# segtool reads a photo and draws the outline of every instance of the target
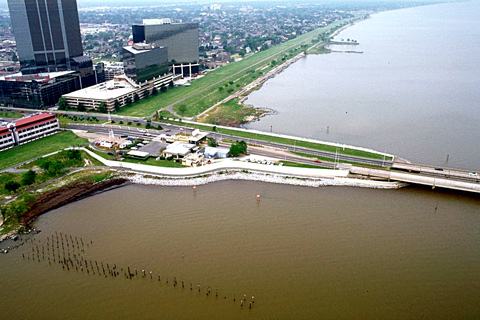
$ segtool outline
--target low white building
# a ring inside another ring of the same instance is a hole
[[[229,150],[228,148],[214,147],[205,147],[204,152],[204,154],[206,158],[210,158],[223,159],[228,157]]]
[[[164,156],[167,158],[180,159],[184,157],[190,153],[196,148],[199,148],[194,144],[183,143],[179,141],[176,141],[175,143],[169,144],[163,152]]]
[[[124,75],[115,76],[112,80],[63,95],[67,103],[70,108],[78,108],[81,104],[87,111],[98,110],[101,103],[104,103],[107,111],[115,111],[116,107],[119,108],[131,103],[136,99],[141,99],[151,95],[154,87],[159,93],[162,87],[167,87],[174,79],[172,74],[167,74],[141,83],[137,83],[131,79]]]

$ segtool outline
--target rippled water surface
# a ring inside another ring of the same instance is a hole
[[[114,190],[71,204],[42,216],[36,224],[42,232],[34,237],[41,253],[47,238],[59,232],[93,242],[85,250],[85,259],[134,269],[152,271],[154,275],[129,280],[122,274],[116,278],[78,271],[68,271],[53,262],[51,266],[40,257],[40,262],[22,259],[22,255],[31,255],[32,249],[30,244],[0,257],[0,310],[11,319],[91,319],[95,318],[186,319],[373,319],[474,319],[480,317],[480,203],[478,198],[429,190],[411,189],[388,191],[334,187],[308,188],[238,181],[216,183],[200,187],[195,192],[190,188],[178,187],[130,186]],[[239,307],[243,294],[255,297],[254,308]],[[256,203],[255,194],[262,194],[261,202]],[[209,297],[205,294],[208,286],[212,293]],[[180,285],[181,279],[186,284],[185,290]],[[201,294],[197,290],[197,284],[201,284]],[[175,276],[179,285],[173,287]]]
[[[246,102],[257,106],[273,108],[279,113],[251,124],[251,128],[305,136],[369,147],[393,153],[412,160],[439,165],[445,165],[448,157],[448,165],[480,170],[480,18],[480,1],[433,5],[379,13],[341,32],[337,39],[353,38],[359,41],[360,46],[333,46],[334,51],[356,50],[364,53],[334,53],[323,55],[311,55],[301,60],[273,79],[269,80],[262,89],[251,94]]]

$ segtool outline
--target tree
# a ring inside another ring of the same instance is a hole
[[[229,151],[229,155],[232,157],[237,157],[242,154],[246,154],[247,152],[247,146],[246,142],[242,141],[239,141],[232,143]]]
[[[167,86],[161,86],[160,91],[163,93],[167,91]]]
[[[7,182],[6,182],[4,186],[5,189],[9,192],[15,192],[19,189],[21,185],[18,182],[11,180]]]
[[[98,109],[98,111],[102,113],[106,113],[107,112],[107,108],[105,102],[101,101],[103,102],[100,102]]]
[[[21,182],[23,186],[31,185],[35,182],[36,178],[36,172],[32,170],[28,170],[30,171],[25,172],[22,176]]]
[[[58,106],[59,110],[67,110],[68,108],[68,104],[65,98],[64,97],[60,97],[58,102]]]
[[[82,156],[80,150],[67,150],[66,152],[66,156],[69,160],[73,160],[78,161],[82,160]]]
[[[174,82],[172,81],[169,82],[169,87],[172,88],[174,87]]]
[[[133,102],[137,102],[139,99],[139,97],[137,93],[136,92],[133,96]]]
[[[157,95],[158,91],[156,87],[153,87],[152,90],[151,94],[153,95]]]
[[[129,95],[125,100],[125,104],[128,105],[132,103],[132,99]]]
[[[217,127],[215,126],[213,126],[212,129],[213,132],[216,132],[217,131]]]
[[[183,115],[187,110],[187,106],[183,104],[178,107],[178,112]]]
[[[51,160],[45,159],[45,160],[40,163],[39,162],[39,167],[43,169],[47,175],[48,176],[52,177],[60,175],[64,171],[65,167],[65,166],[61,161],[55,160]]]
[[[209,147],[217,147],[218,145],[218,143],[215,138],[209,137],[207,139],[207,143]]]
[[[87,111],[86,110],[85,104],[84,106],[82,103],[79,103],[77,107],[77,110],[81,112]]]

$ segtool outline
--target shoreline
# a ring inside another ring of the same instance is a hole
[[[31,225],[42,215],[66,205],[107,191],[133,184],[138,185],[172,187],[191,187],[224,181],[246,181],[316,188],[333,186],[393,190],[403,188],[408,184],[397,182],[380,181],[343,177],[297,177],[275,173],[265,173],[231,169],[191,176],[186,175],[177,177],[144,173],[122,169],[112,169],[116,172],[111,178],[94,184],[86,182],[73,182],[54,190],[43,193],[31,204],[31,208],[22,216],[19,227],[0,236],[0,243],[22,233],[23,229],[30,229]]]
[[[269,107],[268,108],[264,107],[256,106],[250,103],[246,103],[250,95],[255,91],[262,89],[266,82],[274,78],[303,58],[315,53],[307,53],[301,53],[284,62],[268,73],[254,81],[255,85],[248,85],[249,88],[239,96],[239,104],[243,107],[252,107],[261,110],[268,110],[271,112],[266,112],[259,116],[249,121],[245,121],[239,125],[241,126],[246,125],[260,120],[264,117],[271,115],[275,115],[278,111],[273,108]],[[365,16],[356,18],[347,24],[336,29],[329,35],[329,39],[334,37],[343,31],[362,21],[370,19],[370,13]],[[329,43],[328,42],[321,45],[328,50]],[[319,45],[319,42],[309,48],[308,50]],[[332,51],[328,51],[322,54],[328,54]],[[206,111],[202,112],[199,116],[207,112]]]
[[[174,178],[166,176],[149,174],[143,174],[131,171],[121,177],[134,184],[147,185],[182,187],[204,185],[217,182],[226,181],[246,181],[309,187],[315,188],[332,186],[353,187],[377,189],[400,189],[408,184],[397,182],[379,181],[344,177],[324,178],[304,178],[278,174],[274,174],[233,170],[226,171],[192,177],[186,177]]]
[[[309,48],[276,66],[276,67],[269,71],[264,75],[256,79],[252,82],[230,96],[217,103],[195,116],[187,119],[187,120],[196,119],[203,119],[199,122],[206,123],[202,120],[207,120],[210,113],[220,107],[224,104],[234,99],[238,99],[238,105],[243,108],[253,108],[258,110],[258,114],[252,117],[247,117],[239,121],[233,126],[241,127],[250,123],[261,120],[261,118],[269,115],[273,115],[277,112],[276,109],[257,106],[245,102],[253,92],[261,89],[267,81],[274,78],[281,73],[300,60],[307,57],[309,55],[308,50],[310,50],[314,47],[318,46],[322,42],[318,42]],[[329,34],[329,38],[336,36],[339,33],[347,28],[352,26],[358,22],[370,18],[369,14],[362,17],[352,18],[354,19],[345,25],[341,26],[334,30]],[[328,45],[328,42],[321,44],[325,49]]]

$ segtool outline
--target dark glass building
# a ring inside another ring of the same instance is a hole
[[[127,46],[123,48],[123,61],[125,74],[130,78],[137,82],[143,82],[159,76],[168,73],[168,59],[167,48],[163,47],[154,47],[149,44],[139,43],[132,46]]]
[[[168,60],[170,64],[191,63],[196,63],[199,59],[199,32],[197,23],[172,23],[168,20],[156,19],[146,19],[143,24],[136,24],[132,25],[133,43],[140,43],[144,42],[154,44],[159,47],[168,47]]]
[[[60,72],[31,74],[26,75],[18,74],[0,77],[0,103],[9,106],[42,109],[54,106],[62,95],[78,90],[82,88],[81,83],[82,79],[79,73],[75,71],[64,71]]]
[[[82,56],[83,52],[76,0],[8,0],[8,4],[9,8],[13,31],[16,39],[18,56],[21,64],[21,69],[24,74],[32,73],[62,71],[71,69],[72,58]]]

